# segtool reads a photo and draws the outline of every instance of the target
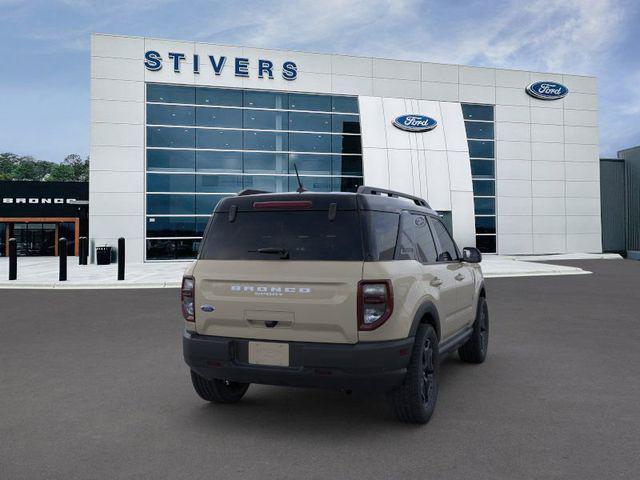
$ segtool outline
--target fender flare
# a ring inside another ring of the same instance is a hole
[[[484,280],[482,280],[478,288],[478,297],[484,297],[486,300],[486,291],[485,284]]]
[[[422,321],[426,315],[430,316],[432,320],[430,323],[434,326],[437,335],[440,340],[441,336],[441,329],[439,315],[435,304],[430,301],[426,301],[421,304],[416,313],[413,320],[411,327],[409,336],[414,337],[420,324],[423,323]]]

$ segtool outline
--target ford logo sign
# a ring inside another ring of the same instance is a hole
[[[201,306],[201,310],[205,312],[213,312],[215,309],[215,307],[211,305],[207,304]]]
[[[531,96],[543,100],[556,100],[565,97],[569,91],[567,87],[559,83],[546,81],[539,81],[531,84],[526,87],[526,92]]]
[[[437,121],[430,117],[424,115],[412,114],[408,114],[399,116],[393,120],[393,125],[400,129],[411,132],[423,132],[433,130],[437,125]]]

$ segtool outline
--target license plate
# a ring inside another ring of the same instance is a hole
[[[277,366],[289,366],[289,347],[288,343],[258,342],[250,341],[248,349],[248,362],[251,364]]]

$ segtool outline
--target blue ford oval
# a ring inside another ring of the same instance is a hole
[[[557,82],[539,81],[531,84],[526,87],[526,92],[532,97],[544,100],[556,100],[565,97],[569,91],[567,87]]]
[[[437,125],[437,121],[430,117],[424,115],[412,114],[407,114],[405,115],[401,115],[394,119],[393,125],[402,130],[413,132],[422,132],[434,129]]]
[[[201,310],[205,312],[213,312],[215,309],[215,307],[211,305],[207,304],[201,306]]]

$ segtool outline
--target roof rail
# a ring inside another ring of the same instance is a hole
[[[237,196],[242,196],[258,194],[265,194],[272,193],[272,192],[260,190],[252,189],[245,189],[237,193]]]
[[[359,186],[356,193],[361,194],[380,195],[384,194],[390,197],[397,198],[404,198],[414,202],[416,205],[424,207],[431,209],[429,205],[424,199],[397,191],[383,189],[375,187]]]

